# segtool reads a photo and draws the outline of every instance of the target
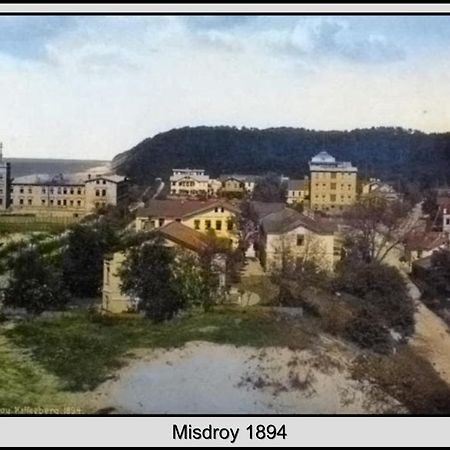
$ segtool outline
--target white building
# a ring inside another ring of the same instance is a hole
[[[210,176],[205,174],[205,170],[201,169],[191,169],[188,168],[184,169],[174,169],[171,177],[170,178],[170,191],[171,195],[184,196],[197,196],[202,195],[207,196],[210,192]]]
[[[6,210],[10,204],[11,174],[11,170],[10,163],[3,161],[3,145],[0,141],[0,211]]]

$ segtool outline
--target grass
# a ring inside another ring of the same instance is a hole
[[[276,321],[273,316],[262,308],[237,309],[233,308],[218,308],[210,312],[197,314],[178,319],[168,324],[154,325],[145,319],[136,317],[110,317],[82,312],[68,313],[60,317],[31,319],[21,322],[14,328],[3,333],[17,346],[30,350],[34,359],[51,374],[55,375],[62,381],[64,389],[72,391],[82,391],[94,389],[97,385],[106,380],[124,363],[124,356],[132,350],[138,348],[177,347],[193,340],[201,340],[219,343],[233,344],[237,346],[247,345],[256,347],[271,346],[288,346],[294,348],[304,348],[312,342],[311,337],[297,326],[291,324],[288,328],[285,323]]]
[[[43,408],[50,412],[53,411],[61,411],[66,408],[71,404],[76,404],[68,395],[62,394],[60,384],[56,377],[51,376],[34,362],[25,353],[21,351],[1,336],[0,337],[0,415],[5,414],[30,413],[39,409],[42,411]]]

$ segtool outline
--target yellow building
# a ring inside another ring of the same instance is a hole
[[[337,162],[334,157],[326,152],[321,152],[311,159],[309,166],[310,170],[310,207],[314,210],[321,210],[331,212],[339,212],[356,201],[357,197],[357,168],[349,162]]]
[[[237,243],[237,216],[240,210],[234,205],[225,201],[212,199],[207,201],[189,200],[150,200],[146,207],[139,209],[136,214],[135,227],[135,231],[148,231],[162,227],[170,223],[175,221],[201,233],[206,234],[213,231],[217,237],[222,238],[229,239],[233,245]]]
[[[126,252],[117,252],[104,259],[103,278],[102,301],[102,309],[107,312],[117,314],[131,312],[137,311],[137,300],[131,298],[121,292],[121,280],[119,274],[121,268],[126,258]],[[208,248],[209,241],[206,235],[192,229],[187,226],[175,221],[173,221],[155,230],[163,239],[164,243],[167,247],[177,247],[194,254],[198,254]]]
[[[308,199],[309,195],[309,181],[308,177],[303,178],[305,179],[297,180],[293,179],[288,181],[287,186],[287,195],[286,202],[289,204],[302,204]]]

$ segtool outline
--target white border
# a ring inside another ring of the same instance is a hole
[[[423,13],[450,13],[450,4],[429,3],[409,4],[399,3],[385,4],[367,3],[326,3],[322,4],[306,3],[302,4],[276,3],[252,3],[232,4],[220,3],[216,4],[206,3],[184,3],[168,4],[160,3],[150,4],[126,3],[108,4],[94,3],[90,4],[72,3],[67,4],[55,3],[45,3],[35,4],[31,3],[19,4],[6,3],[0,5],[0,12],[9,13],[118,13],[231,13],[312,13]]]

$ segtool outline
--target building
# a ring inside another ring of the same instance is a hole
[[[401,201],[402,195],[395,190],[390,184],[384,182],[379,179],[371,178],[366,182],[362,184],[361,193],[362,197],[368,197],[368,196],[381,198],[389,202]]]
[[[108,205],[117,205],[126,198],[127,188],[126,178],[118,175],[99,175],[94,177],[81,175],[65,175],[61,174],[53,177],[45,175],[36,175],[26,176],[14,179],[11,184],[11,204],[13,212],[60,217],[79,217],[100,207]]]
[[[403,243],[405,251],[404,256],[406,262],[410,265],[415,261],[432,255],[437,250],[448,248],[448,242],[449,242],[447,234],[442,232],[428,231],[421,231],[413,231],[407,235]]]
[[[357,168],[352,166],[351,162],[337,162],[335,158],[326,152],[323,151],[312,158],[309,164],[310,174],[310,205],[313,210],[320,210],[330,212],[338,212],[351,205],[357,200]]]
[[[225,195],[236,196],[241,196],[252,193],[256,184],[259,179],[259,176],[249,175],[244,175],[234,174],[230,175],[223,175],[218,178],[221,183],[220,193]]]
[[[119,273],[123,263],[126,258],[126,252],[122,251],[110,255],[104,260],[103,277],[102,302],[102,309],[107,312],[117,314],[131,312],[137,311],[137,300],[133,299],[121,292],[121,281]],[[187,226],[175,221],[155,230],[156,233],[163,238],[164,245],[196,254],[200,254],[208,248],[209,242],[207,236]],[[220,288],[225,288],[225,271],[224,260],[217,255],[213,266],[221,268],[218,274]]]
[[[309,181],[308,177],[304,177],[306,178],[300,180],[292,179],[287,182],[287,196],[286,200],[288,204],[302,204],[308,199],[309,195]]]
[[[170,195],[192,197],[201,196],[205,197],[211,194],[210,189],[210,185],[211,181],[209,176],[205,174],[205,170],[201,169],[191,169],[188,168],[184,169],[173,169],[173,173],[170,177]]]
[[[179,199],[163,200],[154,199],[149,201],[146,207],[138,209],[136,213],[135,226],[135,231],[148,231],[160,228],[172,222],[178,222],[192,229],[205,234],[213,231],[217,237],[222,238],[229,239],[233,244],[237,244],[237,217],[239,213],[238,207],[224,200],[211,199],[203,201],[195,200],[183,200]]]
[[[11,168],[10,163],[3,160],[3,143],[0,142],[0,211],[4,211],[10,206],[11,198],[10,192],[11,188]]]
[[[295,264],[300,259],[312,261],[322,267],[322,269],[332,271],[336,260],[340,257],[340,251],[339,242],[335,238],[333,229],[290,208],[286,208],[269,214],[262,218],[260,228],[261,263],[266,270],[270,272],[280,268],[286,257]]]

